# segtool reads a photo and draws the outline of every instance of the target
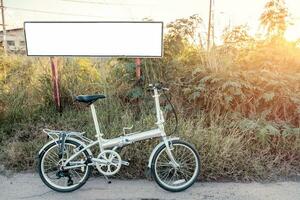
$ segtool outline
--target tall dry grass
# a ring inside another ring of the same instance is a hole
[[[199,151],[201,158],[202,180],[273,180],[279,177],[295,177],[299,172],[300,134],[294,116],[295,109],[289,110],[289,119],[282,115],[281,122],[264,114],[259,108],[272,109],[282,101],[286,106],[290,104],[297,107],[285,98],[279,101],[277,94],[293,98],[298,84],[292,84],[287,90],[279,84],[272,81],[274,94],[266,104],[263,93],[258,93],[253,89],[260,87],[262,92],[264,88],[264,82],[255,81],[249,76],[252,72],[244,71],[248,76],[242,76],[239,71],[229,72],[196,66],[192,66],[190,70],[194,71],[189,79],[183,76],[188,76],[189,72],[180,71],[181,79],[171,78],[170,83],[172,100],[176,105],[180,120],[178,135],[182,138],[194,144]],[[16,56],[2,58],[4,61],[1,69],[6,72],[1,81],[1,120],[0,133],[2,146],[1,151],[1,161],[7,168],[20,170],[33,169],[36,164],[36,154],[38,150],[47,140],[46,135],[40,131],[45,128],[86,131],[87,136],[94,138],[94,131],[89,109],[72,101],[72,95],[91,93],[107,93],[109,97],[97,103],[97,109],[100,120],[103,124],[102,128],[108,138],[121,135],[122,127],[134,124],[134,131],[143,130],[153,127],[155,120],[152,98],[144,92],[143,87],[137,86],[132,87],[132,68],[128,67],[127,62],[113,61],[100,62],[99,60],[83,59],[60,59],[61,88],[64,110],[61,116],[56,112],[53,105],[49,63],[48,59],[32,59]],[[154,146],[159,141],[146,141],[123,149],[121,154],[124,159],[130,160],[132,166],[122,169],[120,177],[133,178],[145,177],[145,171],[148,157]],[[256,98],[260,96],[260,103],[251,105],[257,110],[250,116],[249,111],[239,108],[231,102],[241,102],[243,106],[248,102],[241,98],[251,99],[251,95]],[[169,107],[162,98],[163,107],[167,113],[167,131],[170,132],[174,126],[174,119]],[[298,76],[292,77],[287,75],[280,81],[297,81]],[[269,77],[256,74],[255,79],[273,80]],[[144,65],[150,70],[149,61],[144,61]],[[148,80],[154,79],[149,72]],[[232,95],[230,102],[225,99]],[[279,77],[274,73],[274,81]],[[244,86],[247,80],[250,87]],[[126,76],[120,78],[120,73]]]
[[[62,97],[63,111],[61,115],[56,112],[53,101],[49,58],[31,58],[14,55],[8,56],[0,55],[0,160],[7,168],[21,170],[34,168],[36,164],[35,156],[38,150],[47,140],[46,135],[40,131],[45,128],[86,131],[87,136],[94,138],[94,131],[89,109],[73,101],[73,95],[99,93],[104,93],[108,95],[107,99],[99,101],[96,106],[103,130],[108,138],[122,134],[122,127],[134,124],[134,131],[143,130],[153,126],[155,120],[152,98],[145,91],[146,84],[161,81],[168,85],[179,116],[179,130],[176,134],[195,145],[201,156],[202,180],[272,180],[282,177],[298,177],[300,172],[300,52],[298,44],[280,40],[274,41],[254,39],[236,41],[215,47],[209,53],[197,44],[192,37],[199,19],[194,16],[188,19],[178,20],[170,25],[165,38],[164,59],[142,59],[142,80],[137,83],[135,79],[135,67],[133,59],[60,58],[59,59],[60,86]],[[123,149],[121,156],[131,160],[131,166],[122,170],[123,177],[132,178],[143,177],[149,155],[153,147],[159,141],[146,141]],[[166,101],[162,97],[162,106],[166,112],[168,134],[174,127],[174,118]]]

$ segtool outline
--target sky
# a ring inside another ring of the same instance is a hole
[[[3,0],[4,2],[7,28],[23,27],[23,21],[107,21],[120,20],[124,21],[133,20],[141,20],[144,18],[149,18],[167,23],[176,19],[186,17],[197,14],[204,20],[204,24],[200,27],[203,33],[207,32],[209,0],[153,0],[149,1],[143,0]],[[215,34],[216,40],[220,39],[222,32],[226,26],[230,25],[231,27],[243,24],[247,24],[252,35],[256,34],[259,29],[259,17],[263,10],[265,4],[268,0],[214,0],[215,8]],[[287,40],[295,40],[300,38],[300,0],[285,0],[293,21],[293,25],[289,27],[286,33]]]

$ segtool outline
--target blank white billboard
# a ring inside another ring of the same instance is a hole
[[[113,57],[162,57],[163,39],[163,22],[25,22],[24,25],[27,53],[30,56],[90,56]]]

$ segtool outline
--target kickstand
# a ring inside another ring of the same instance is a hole
[[[108,184],[111,184],[111,180],[109,180],[109,179],[105,174],[104,176]]]

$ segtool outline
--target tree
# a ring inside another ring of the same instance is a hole
[[[275,37],[279,37],[282,38],[289,24],[288,15],[289,17],[288,10],[285,4],[285,0],[271,0],[266,3],[264,11],[260,17],[260,22],[261,26],[267,30],[267,36],[271,37],[271,38]]]
[[[167,33],[165,36],[165,41],[164,39],[165,47],[165,55],[168,54],[172,55],[172,56],[180,54],[181,51],[187,44],[196,45],[197,43],[200,39],[199,31],[199,27],[202,22],[202,18],[197,15],[193,15],[188,18],[177,19],[177,20],[168,24],[167,25]]]
[[[240,25],[230,29],[229,27],[225,28],[225,29],[222,36],[223,41],[227,46],[234,47],[240,49],[245,48],[250,44],[248,43],[254,39],[249,35],[248,30],[248,26],[244,25]]]

